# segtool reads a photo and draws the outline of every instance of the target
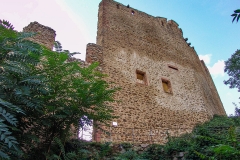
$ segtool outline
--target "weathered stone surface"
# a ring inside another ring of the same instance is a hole
[[[126,142],[147,144],[152,143],[167,143],[167,136],[179,136],[185,133],[191,132],[194,126],[199,123],[205,122],[215,114],[220,115],[226,115],[225,111],[209,72],[203,61],[200,61],[196,51],[184,40],[182,31],[175,21],[160,17],[154,17],[130,7],[125,6],[112,0],[103,0],[99,5],[98,21],[97,44],[88,43],[86,51],[86,63],[81,62],[82,67],[86,66],[95,61],[100,63],[99,70],[109,75],[106,79],[113,86],[121,87],[121,90],[116,93],[115,98],[121,102],[112,104],[115,110],[115,114],[120,117],[113,122],[118,125],[108,127],[104,127],[110,134],[108,135],[94,129],[94,141]],[[24,31],[33,31],[39,33],[33,40],[52,49],[56,32],[35,22],[24,28]],[[68,61],[75,61],[74,59]]]
[[[31,22],[29,25],[23,28],[23,32],[32,32],[36,33],[36,35],[28,39],[33,41],[35,42],[43,45],[50,49],[52,49],[55,41],[56,34],[54,30],[49,27],[42,25],[37,22]]]
[[[193,127],[198,123],[205,122],[215,114],[222,115],[226,114],[209,72],[204,63],[200,61],[198,56],[194,48],[189,46],[184,39],[182,31],[176,22],[172,20],[167,21],[166,18],[154,17],[132,8],[129,8],[121,4],[111,0],[104,0],[99,4],[97,44],[92,50],[93,45],[89,46],[87,50],[90,54],[87,54],[86,59],[89,62],[97,61],[101,62],[102,71],[110,76],[106,80],[110,82],[115,82],[115,86],[123,88],[116,95],[116,99],[122,101],[113,105],[115,108],[115,114],[121,118],[115,120],[119,125],[116,127],[105,128],[112,134],[106,136],[102,133],[97,133],[98,137],[96,140],[104,141],[123,142],[142,143],[146,144],[151,143],[165,143],[167,140],[167,135],[176,136],[192,131]]]

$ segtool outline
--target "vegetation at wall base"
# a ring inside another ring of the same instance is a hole
[[[211,159],[218,160],[218,159],[225,160],[235,160],[240,158],[240,147],[239,143],[240,135],[239,129],[240,125],[240,121],[239,117],[235,117],[215,116],[212,120],[201,125],[195,127],[192,133],[184,135],[180,137],[169,137],[169,142],[164,145],[154,144],[150,145],[146,148],[142,150],[138,148],[133,144],[127,143],[121,143],[117,144],[108,142],[104,143],[92,142],[88,142],[83,140],[75,139],[68,140],[63,144],[60,139],[54,139],[50,152],[45,154],[42,158],[43,159],[47,157],[47,159],[78,160],[125,160],[171,160],[175,157],[180,159],[184,157],[187,160],[199,160],[203,159],[207,160]],[[34,152],[28,152],[29,158],[27,159],[39,159],[39,149]]]
[[[55,144],[55,148],[54,153],[56,154],[55,157],[61,153],[63,153],[70,157],[66,158],[62,155],[58,158],[64,159],[71,159],[70,154],[72,157],[72,159],[95,160],[101,159],[102,160],[171,160],[175,157],[180,159],[184,157],[187,160],[199,160],[203,159],[207,160],[211,159],[218,160],[218,159],[225,160],[235,160],[240,158],[240,118],[236,116],[229,117],[223,116],[215,116],[212,120],[201,125],[195,127],[192,133],[184,135],[180,137],[169,137],[169,142],[164,145],[155,144],[149,145],[146,149],[140,150],[135,148],[134,144],[126,143],[113,144],[111,143],[105,143],[89,142],[76,139],[74,140],[67,141],[64,146],[65,151],[62,150],[63,147],[57,147],[59,144]]]
[[[94,63],[85,67],[80,67],[79,62],[69,62],[68,59],[72,54],[67,51],[52,51],[27,39],[35,35],[34,33],[27,33],[14,31],[12,25],[8,22],[4,20],[0,22],[0,118],[0,158],[3,159],[56,159],[59,157],[66,159],[70,157],[74,157],[74,153],[65,153],[65,148],[63,147],[70,138],[74,136],[73,133],[77,133],[78,129],[87,125],[92,125],[93,120],[101,124],[108,124],[116,116],[112,116],[113,110],[109,102],[114,102],[113,95],[119,89],[110,86],[104,79],[105,75],[101,73],[97,70],[98,64]],[[60,148],[60,153],[55,151],[55,147]]]

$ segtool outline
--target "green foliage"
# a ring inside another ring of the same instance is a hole
[[[237,23],[240,17],[240,9],[236,9],[238,10],[235,10],[233,14],[231,15],[233,18],[232,22],[234,22],[236,20]]]
[[[196,151],[193,152],[201,159],[204,160],[215,160],[215,158],[213,157],[209,157],[203,154]]]
[[[188,160],[215,160],[219,159],[224,160],[235,160],[240,158],[240,144],[238,139],[240,134],[238,121],[239,117],[214,116],[214,118],[210,121],[195,127],[192,133],[184,135],[180,137],[169,137],[169,141],[165,145],[153,144],[148,147],[145,151],[138,150],[132,144],[128,143],[115,144],[107,143],[102,143],[87,142],[76,140],[67,141],[64,146],[60,147],[53,147],[52,151],[53,151],[52,157],[58,157],[58,159],[64,159],[64,154],[70,159],[69,155],[71,155],[73,159],[92,160],[99,160],[97,159],[109,160],[170,160],[174,158],[182,158],[182,154],[184,154],[184,158]],[[54,146],[61,146],[61,142],[56,144],[55,142]]]
[[[157,160],[164,160],[162,159],[168,160],[166,159],[171,159],[171,156],[168,156],[165,151],[165,146],[156,144],[151,145],[148,149],[147,147],[147,149],[144,153],[143,151],[142,158],[146,159]]]
[[[121,143],[120,146],[127,151],[131,149],[132,148],[132,144],[131,143],[123,142],[125,143]]]
[[[57,52],[62,52],[62,46],[60,42],[59,41],[55,41],[54,46],[54,50]]]
[[[236,128],[239,124],[236,119],[240,119],[237,117],[233,117],[215,116],[212,120],[201,125],[195,127],[192,133],[178,138],[170,139],[168,143],[164,146],[164,151],[166,151],[168,155],[170,155],[175,152],[187,152],[186,159],[191,159],[195,160],[202,159],[224,159],[222,160],[239,159],[239,143],[237,140],[237,135]]]
[[[13,30],[14,28],[12,24],[8,21],[4,20],[0,20],[0,25],[7,29]]]
[[[77,132],[79,128],[84,127],[84,125],[92,125],[93,120],[103,124],[108,124],[109,121],[116,117],[112,116],[113,111],[109,102],[114,102],[113,95],[117,89],[111,87],[102,79],[106,76],[97,71],[98,64],[94,63],[85,68],[81,68],[77,62],[68,62],[68,54],[63,52],[60,53],[48,50],[44,48],[42,55],[42,60],[37,69],[37,74],[42,75],[46,77],[46,83],[49,87],[49,93],[42,98],[44,103],[41,109],[28,112],[27,117],[29,123],[23,122],[22,123],[26,129],[24,139],[22,137],[22,142],[27,149],[28,155],[32,158],[36,156],[40,157],[44,157],[42,153],[44,153],[49,156],[57,155],[54,151],[54,139],[58,138],[63,145],[70,138],[72,133]],[[36,146],[41,152],[36,153]],[[70,130],[74,125],[75,131]],[[34,141],[31,137],[35,137]],[[85,155],[85,151],[81,154]],[[34,123],[34,126],[29,125]],[[32,145],[29,145],[30,141]]]
[[[68,56],[66,53],[59,53],[47,50],[44,50],[43,55],[45,59],[41,64],[44,69],[39,69],[39,74],[45,75],[47,78],[47,84],[51,87],[50,94],[44,97],[45,105],[44,110],[40,111],[37,115],[31,118],[35,118],[34,122],[36,123],[34,129],[42,128],[42,132],[37,133],[39,137],[43,136],[45,141],[46,146],[45,147],[49,149],[54,137],[59,137],[64,142],[69,137],[71,125],[73,125],[77,130],[85,125],[92,125],[92,119],[101,123],[106,123],[115,117],[111,115],[113,111],[108,102],[114,102],[113,95],[116,90],[109,87],[109,85],[102,79],[106,76],[96,70],[98,64],[94,63],[85,68],[81,68],[77,62],[67,62]],[[41,120],[36,120],[36,116]]]
[[[239,125],[239,117],[214,116],[212,120],[203,124],[196,126],[191,134],[187,134],[180,137],[170,137],[168,142],[164,146],[158,145],[152,145],[143,153],[143,157],[147,159],[160,160],[164,159],[165,160],[172,159],[174,155],[176,155],[180,152],[184,152],[184,157],[189,160],[198,160],[202,159],[209,160],[220,159],[224,160],[239,159],[240,157],[239,153],[240,149],[239,139],[238,138],[239,133],[238,129]]]
[[[119,160],[141,160],[140,156],[135,152],[137,151],[129,150],[121,154],[117,157],[114,159]]]
[[[90,142],[86,142],[79,140],[73,140],[73,139],[65,143],[65,151],[67,156],[70,153],[76,153],[75,159],[88,160],[93,160],[104,159],[107,157],[113,157],[113,151],[111,145],[111,143],[104,143]]]
[[[239,92],[240,90],[240,75],[239,77],[240,73],[240,50],[238,50],[226,61],[225,62],[225,67],[224,72],[225,72],[231,77],[228,80],[224,81],[224,84],[229,85],[231,85],[228,87],[233,88],[237,88]]]
[[[233,104],[235,107],[235,115],[231,115],[231,116],[235,116],[240,117],[240,108],[237,104],[233,102]]]
[[[240,90],[240,79],[239,75],[240,71],[240,64],[239,66],[240,58],[239,60],[240,51],[238,50],[226,61],[225,62],[225,67],[224,72],[225,72],[231,77],[226,81],[224,81],[224,84],[229,85],[230,88],[238,88],[238,93]],[[238,9],[234,11],[235,12],[231,15],[233,18],[232,23],[236,20],[237,23],[240,17],[240,9]],[[236,106],[236,112],[238,108]]]
[[[19,156],[20,152],[17,141],[18,135],[17,133],[21,132],[21,128],[19,124],[19,119],[26,115],[26,110],[40,108],[41,104],[41,101],[39,97],[47,93],[47,88],[43,82],[43,77],[35,74],[35,66],[38,64],[40,55],[42,51],[41,46],[25,39],[34,35],[33,34],[27,33],[17,32],[13,30],[13,26],[8,22],[3,20],[4,21],[0,21],[0,85],[0,137],[1,135],[0,143],[2,147],[0,149],[0,157],[7,159],[14,155]]]
[[[55,159],[60,160],[73,160],[78,158],[75,152],[70,152],[66,153],[65,150],[64,145],[62,144],[60,139],[56,138],[54,138],[54,142],[57,144],[54,146],[58,146],[60,150],[59,149],[59,154],[57,155],[58,154],[54,154],[57,153],[57,150],[55,149],[55,153],[49,155],[46,155],[46,159],[53,160]]]
[[[111,145],[110,147],[111,143],[107,142],[105,143],[103,143],[100,148],[100,152],[99,155],[100,157],[104,157],[110,154],[111,154],[112,150]]]
[[[240,158],[240,151],[233,147],[229,145],[219,144],[220,145],[212,146],[208,149],[213,152],[214,152],[214,156],[216,159],[220,158],[218,159],[223,159],[223,158],[227,160],[234,160]]]
[[[183,137],[179,138],[174,137],[170,138],[167,144],[166,144],[164,148],[166,153],[166,154],[171,155],[172,155],[177,152],[184,152],[185,150],[189,150],[188,149],[191,145],[191,139],[189,135],[184,135]]]
[[[5,21],[0,21],[0,110],[0,158],[13,159],[46,159],[47,156],[51,159],[59,159],[57,158],[68,159],[74,157],[76,152],[72,152],[64,153],[65,142],[70,138],[72,133],[85,125],[92,125],[93,120],[105,125],[116,116],[112,116],[113,111],[110,102],[114,102],[113,96],[118,88],[111,88],[107,82],[102,80],[107,76],[97,71],[98,64],[94,63],[87,67],[83,68],[79,66],[79,62],[69,62],[68,58],[73,54],[60,48],[57,52],[51,51],[40,45],[26,39],[34,35],[33,33],[24,33],[14,31],[12,25]],[[60,152],[55,152],[56,145],[60,148]],[[75,131],[71,131],[72,126],[75,126]],[[107,153],[101,152],[100,157]]]
[[[71,52],[67,50],[62,50],[62,46],[60,42],[59,41],[55,41],[54,46],[54,50],[59,53],[65,53],[70,57],[74,56],[72,55],[81,54],[78,52],[69,53]]]

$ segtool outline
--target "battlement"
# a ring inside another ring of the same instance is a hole
[[[133,17],[139,19],[145,19],[151,22],[151,23],[155,23],[159,25],[156,27],[163,28],[170,30],[176,34],[179,34],[179,36],[183,36],[183,32],[182,32],[181,28],[178,28],[179,25],[173,20],[167,20],[167,18],[161,17],[155,17],[144,12],[143,12],[131,7],[132,6],[127,6],[112,0],[104,0],[100,2],[99,6],[101,9],[101,6],[105,6],[107,5],[108,7],[117,8],[116,12],[121,12],[122,15],[124,13],[130,17]]]

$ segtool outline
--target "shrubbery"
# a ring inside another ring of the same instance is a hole
[[[102,124],[107,124],[115,117],[112,115],[113,110],[109,102],[114,102],[113,96],[117,89],[110,86],[104,79],[105,75],[97,71],[98,63],[93,63],[87,67],[80,67],[78,62],[69,62],[68,59],[72,54],[65,50],[58,49],[56,52],[49,50],[43,46],[28,40],[29,37],[34,36],[34,33],[27,33],[14,31],[12,25],[6,21],[0,21],[0,147],[0,158],[7,159],[41,159],[62,157],[65,159],[68,157],[74,157],[74,153],[65,153],[64,147],[66,142],[70,139],[72,133],[71,128],[75,127],[75,132],[85,125],[92,125],[92,121],[94,120]],[[60,146],[61,152],[55,152],[56,146]]]
[[[72,159],[95,160],[101,159],[106,160],[171,160],[175,157],[181,157],[184,155],[185,160],[199,160],[203,159],[207,160],[211,159],[218,160],[216,159],[227,160],[235,160],[240,158],[240,145],[239,143],[240,133],[238,129],[240,120],[239,117],[214,116],[212,120],[201,125],[196,126],[191,134],[187,134],[180,137],[169,137],[169,141],[164,145],[153,144],[147,147],[145,151],[139,150],[133,145],[129,143],[125,143],[117,144],[106,143],[86,142],[78,140],[72,140],[65,143],[64,147],[56,143],[55,145],[55,149],[53,150],[56,155],[52,154],[56,157],[58,155],[62,155],[57,158],[68,159]]]

